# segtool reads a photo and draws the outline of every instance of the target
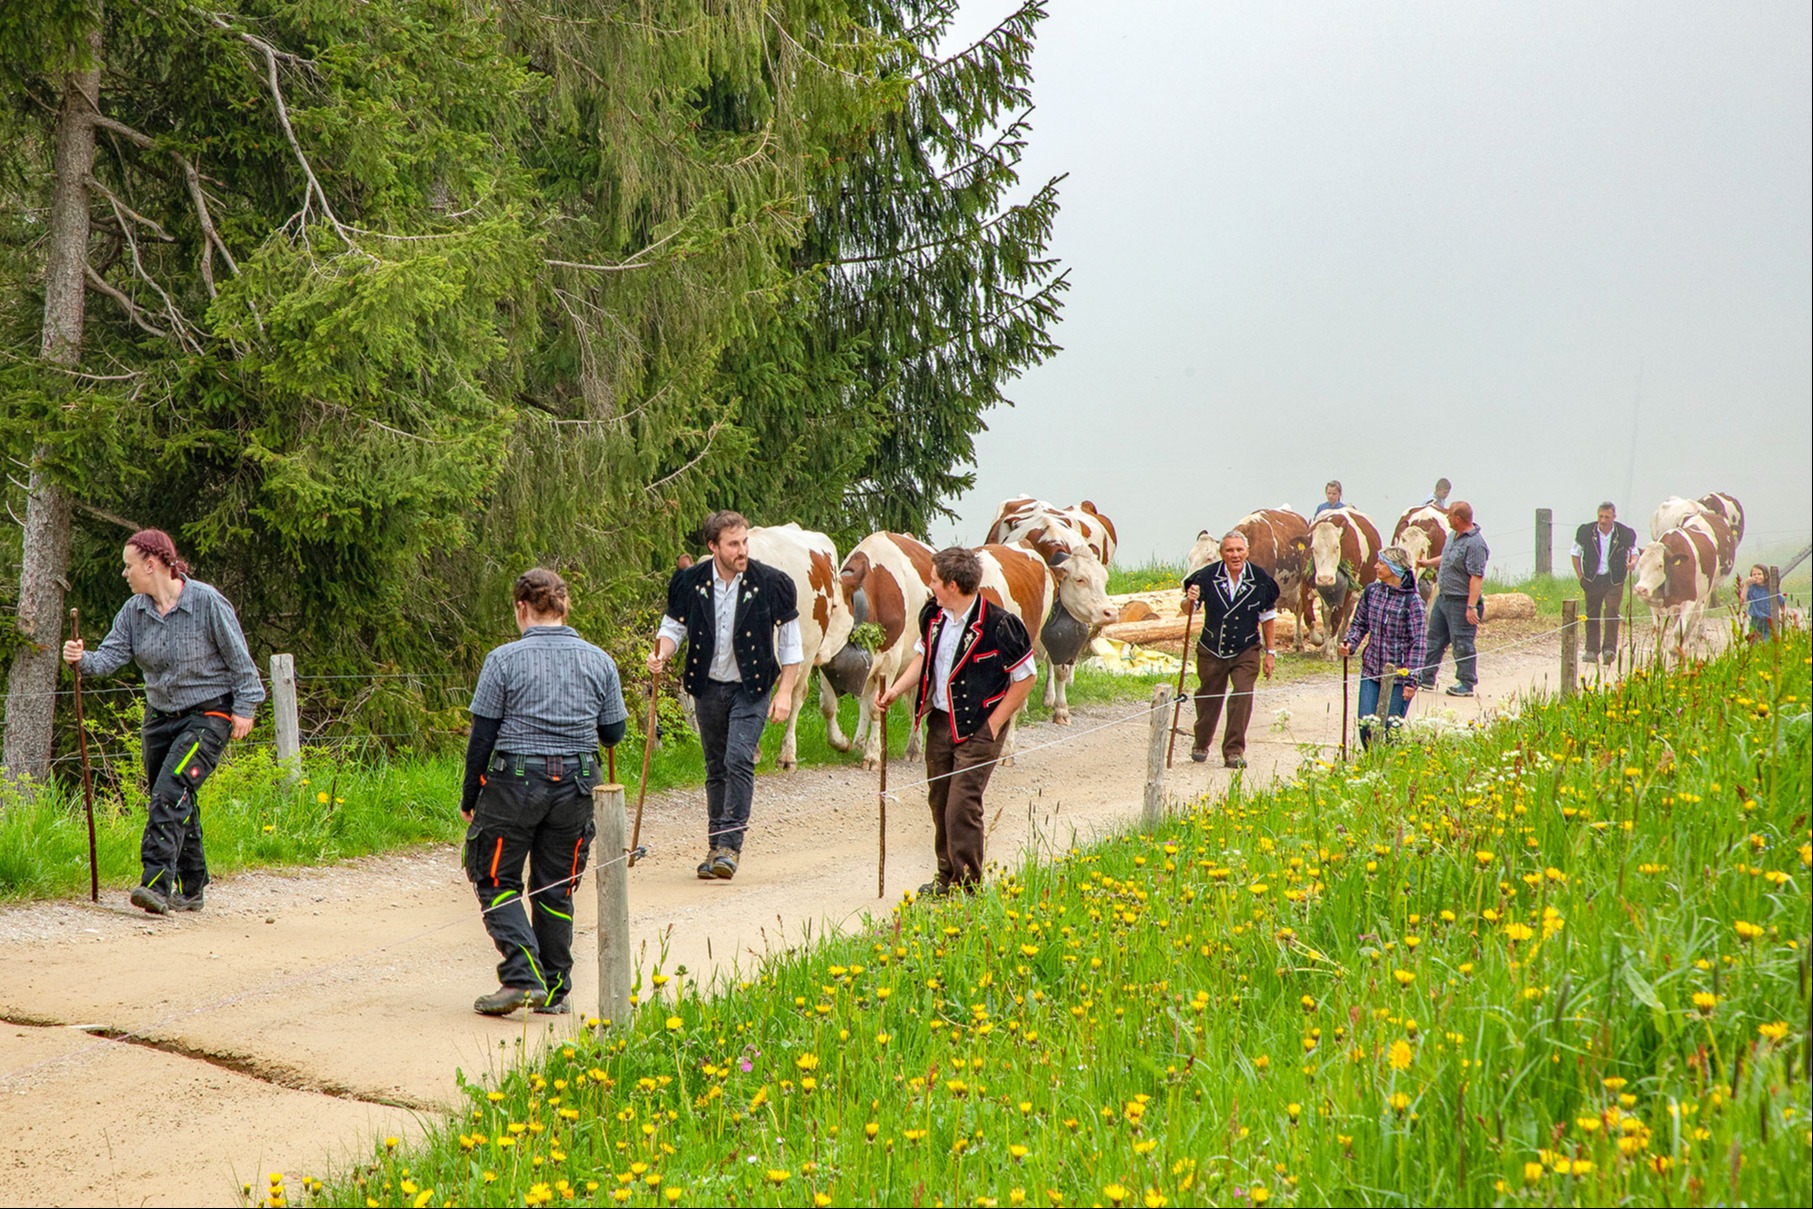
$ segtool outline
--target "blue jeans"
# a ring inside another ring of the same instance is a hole
[[[752,692],[739,683],[708,681],[705,690],[695,701],[701,743],[706,765],[706,793],[708,809],[708,848],[724,847],[740,853],[752,806],[755,762],[769,707],[769,694]]]
[[[1420,672],[1420,687],[1427,689],[1435,686],[1442,660],[1451,643],[1453,649],[1457,682],[1470,691],[1477,683],[1476,650],[1477,625],[1468,623],[1465,618],[1467,603],[1465,597],[1444,595],[1438,597],[1428,619],[1425,663]]]
[[[1363,748],[1369,748],[1376,737],[1381,741],[1389,742],[1393,731],[1405,714],[1408,702],[1404,692],[1404,682],[1393,674],[1389,692],[1384,694],[1387,711],[1386,717],[1379,718],[1382,687],[1380,679],[1362,677],[1359,682],[1359,731]],[[1369,726],[1368,718],[1376,720]]]

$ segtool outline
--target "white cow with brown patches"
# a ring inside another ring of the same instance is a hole
[[[899,533],[877,532],[862,539],[845,560],[839,574],[841,594],[856,624],[873,623],[882,629],[881,643],[872,654],[863,685],[859,691],[859,717],[852,739],[862,745],[862,769],[869,770],[877,766],[880,755],[880,728],[873,725],[873,701],[878,692],[899,677],[914,658],[914,625],[930,594],[933,548],[914,538]],[[916,761],[920,755],[920,730],[909,708],[906,758]],[[838,748],[847,751],[851,743]]]
[[[781,769],[797,768],[797,721],[812,682],[823,680],[819,670],[836,656],[847,643],[855,622],[837,579],[838,557],[834,542],[825,534],[790,523],[778,526],[752,527],[749,532],[749,556],[786,574],[794,583],[803,651],[801,668],[794,680],[791,711],[776,762]],[[826,722],[828,740],[842,751],[850,746],[837,723],[835,694],[821,687],[820,706]]]
[[[1090,500],[1062,508],[1025,495],[1003,501],[988,531],[986,543],[1010,545],[1031,538],[1053,521],[1069,529],[1091,548],[1104,566],[1111,566],[1117,547],[1117,537],[1113,522]]]
[[[1304,543],[1309,558],[1306,570],[1323,607],[1326,628],[1322,654],[1332,659],[1363,588],[1377,579],[1377,555],[1382,546],[1378,529],[1370,517],[1356,509],[1343,507],[1322,512],[1314,519]]]
[[[1730,530],[1721,517],[1700,511],[1645,546],[1633,572],[1634,596],[1651,606],[1657,653],[1665,657],[1671,627],[1674,635],[1674,654],[1681,659],[1702,645],[1702,622],[1717,584],[1723,575],[1719,568],[1732,544]]]
[[[1420,560],[1440,557],[1445,548],[1449,533],[1446,512],[1428,505],[1418,505],[1406,510],[1397,521],[1390,544],[1404,549],[1411,560],[1409,565],[1413,573]],[[1433,594],[1434,581],[1419,579],[1417,585],[1424,603],[1428,604]]]

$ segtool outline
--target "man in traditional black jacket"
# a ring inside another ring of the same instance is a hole
[[[682,673],[682,686],[694,698],[707,773],[708,853],[696,870],[700,879],[730,879],[737,870],[752,805],[755,763],[764,722],[785,723],[791,708],[792,686],[803,656],[794,583],[785,573],[748,557],[748,521],[740,514],[726,509],[709,516],[702,532],[713,558],[676,571],[669,582],[666,608],[647,668],[658,675],[683,641],[688,649]]]
[[[1632,528],[1617,521],[1615,504],[1607,500],[1598,507],[1596,522],[1579,525],[1572,549],[1572,562],[1585,601],[1585,658],[1589,661],[1597,658],[1603,663],[1615,662],[1619,625],[1618,604],[1629,572],[1636,559],[1636,535]]]
[[[984,792],[1000,752],[1002,736],[1034,684],[1036,673],[1032,642],[1022,620],[979,594],[983,565],[974,550],[953,546],[934,555],[930,585],[933,597],[919,613],[914,659],[894,682],[877,693],[876,707],[884,709],[911,685],[917,685],[916,716],[924,722],[928,796],[933,819],[937,878],[919,889],[922,894],[945,894],[954,889],[974,890],[981,880],[984,860]]]
[[[1222,755],[1228,768],[1243,768],[1247,727],[1252,713],[1254,689],[1261,672],[1269,679],[1276,663],[1272,640],[1280,589],[1270,575],[1248,560],[1248,540],[1237,529],[1223,537],[1220,548],[1221,560],[1202,567],[1182,582],[1187,598],[1201,605],[1202,623],[1197,649],[1199,686],[1195,695],[1196,719],[1191,760],[1206,762],[1209,749],[1227,695],[1227,720],[1222,741]]]

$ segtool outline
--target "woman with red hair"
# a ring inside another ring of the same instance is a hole
[[[79,640],[64,643],[63,658],[89,676],[106,677],[133,661],[145,673],[146,705],[142,746],[149,793],[148,817],[141,844],[142,878],[129,900],[151,914],[200,910],[208,877],[196,793],[221,758],[229,738],[242,739],[251,731],[256,708],[265,695],[233,607],[217,589],[191,577],[168,534],[149,528],[129,537],[123,551],[123,576],[134,593],[118,613],[107,636],[93,653]]]

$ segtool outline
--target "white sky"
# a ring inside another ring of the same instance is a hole
[[[1022,177],[1030,184],[1067,171],[1053,249],[1073,271],[1057,357],[1017,382],[978,440],[977,486],[933,539],[978,541],[999,500],[1025,491],[1064,504],[1091,497],[1117,522],[1124,562],[1180,558],[1199,529],[1223,530],[1250,509],[1286,503],[1307,513],[1331,477],[1385,528],[1443,474],[1475,505],[1502,573],[1528,570],[1535,507],[1555,509],[1559,566],[1572,528],[1609,496],[1641,534],[1663,495],[1731,491],[1751,512],[1746,554],[1799,546],[1813,529],[1813,306],[1813,81],[1809,8],[1792,3],[1266,3],[1052,0],[1035,52],[1034,127]],[[954,36],[976,37],[1012,8],[1009,0],[972,0]]]

